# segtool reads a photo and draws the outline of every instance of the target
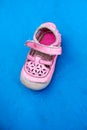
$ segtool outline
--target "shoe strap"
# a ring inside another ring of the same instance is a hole
[[[52,64],[52,59],[51,61],[47,61],[42,59],[39,59],[39,63],[42,64],[48,65],[51,66]],[[38,59],[30,55],[28,55],[27,58],[28,59],[35,62],[35,60]]]
[[[53,55],[61,55],[62,51],[62,50],[61,46],[56,47],[58,46],[48,46],[38,43],[33,42],[35,41],[27,41],[26,43],[26,47],[27,46],[41,52],[46,54]]]

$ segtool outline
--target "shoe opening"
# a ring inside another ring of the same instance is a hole
[[[56,41],[56,38],[54,34],[50,29],[46,28],[41,28],[41,30],[40,28],[36,34],[36,38],[39,42],[41,44],[47,45],[48,46],[52,44]]]

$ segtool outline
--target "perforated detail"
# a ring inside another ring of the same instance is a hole
[[[24,66],[26,72],[32,76],[37,77],[41,77],[41,78],[46,76],[48,74],[49,70],[49,68],[42,64],[33,62],[34,61],[27,60],[25,64],[25,68]]]

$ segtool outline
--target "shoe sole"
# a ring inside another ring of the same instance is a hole
[[[42,83],[32,82],[28,80],[24,77],[21,75],[20,78],[20,80],[24,86],[25,85],[28,89],[29,88],[33,90],[41,90],[47,87],[50,82]]]

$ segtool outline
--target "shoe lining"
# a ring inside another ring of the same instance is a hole
[[[40,44],[47,45],[47,46],[51,45],[55,42],[56,38],[52,31],[46,28],[43,28],[39,30],[38,31],[36,34],[36,38],[39,42]],[[51,56],[47,54],[37,51],[33,49],[31,49],[30,54],[30,55],[34,56],[38,56],[42,58],[43,60],[50,61],[52,60],[54,56]]]
[[[53,44],[55,42],[56,38],[52,31],[46,28],[42,28],[41,30],[40,28],[36,34],[36,38],[40,43],[48,46]]]

